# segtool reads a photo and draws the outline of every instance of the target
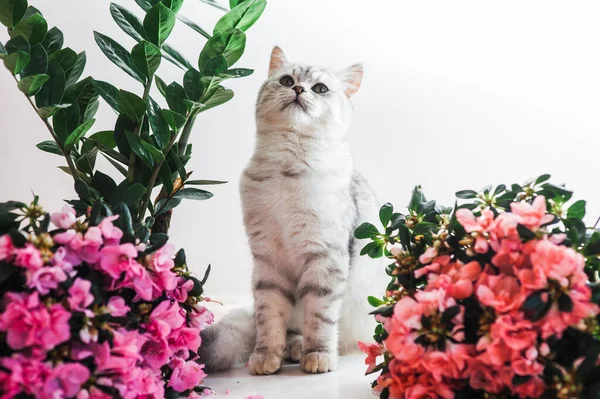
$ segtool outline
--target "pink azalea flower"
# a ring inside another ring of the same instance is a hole
[[[76,399],[111,399],[114,397],[110,395],[103,392],[97,388],[93,387],[89,390],[82,390],[77,394]]]
[[[122,237],[123,233],[120,229],[114,226],[112,222],[120,217],[118,215],[113,215],[115,216],[110,216],[103,219],[98,226],[105,240],[105,244],[110,245],[115,245],[119,244]]]
[[[173,302],[166,300],[160,303],[152,312],[150,315],[150,320],[154,322],[154,320],[163,322],[167,324],[172,330],[178,329],[183,326],[185,320],[184,311],[182,315],[182,310],[177,302]]]
[[[451,388],[445,384],[434,381],[426,374],[422,374],[419,378],[417,383],[406,390],[404,398],[409,399],[428,399],[426,398],[454,399],[454,394]]]
[[[31,395],[38,396],[42,396],[42,389],[44,382],[50,374],[51,370],[51,365],[33,357],[26,357],[21,354],[3,358],[0,363],[5,369],[10,370],[10,374],[5,382],[6,386],[2,387],[0,383],[0,389],[4,391],[13,391],[14,395],[21,392]],[[11,397],[7,395],[5,397]],[[3,393],[8,394],[8,392]]]
[[[449,264],[451,259],[449,255],[443,255],[431,260],[431,263],[423,267],[416,270],[414,274],[416,278],[419,278],[430,273],[439,273],[443,268]]]
[[[477,284],[476,293],[478,298],[484,305],[492,307],[499,313],[505,313],[520,307],[524,299],[520,289],[519,283],[517,279],[513,277],[504,275],[496,276],[485,273],[483,273],[480,278]]]
[[[496,366],[487,364],[478,359],[474,359],[470,362],[469,369],[469,383],[472,388],[484,390],[490,393],[498,393],[502,391],[506,385],[511,385],[513,374],[509,366],[499,365],[501,366]]]
[[[175,351],[183,350],[188,351],[197,352],[201,344],[200,331],[195,328],[184,327],[172,331],[167,338],[169,346]]]
[[[74,396],[80,391],[81,387],[90,377],[90,372],[88,368],[78,363],[64,363],[55,367],[52,371],[49,377],[45,382],[44,387],[44,395],[48,398],[69,398]]]
[[[437,249],[433,247],[428,247],[426,250],[419,258],[420,263],[424,264],[425,265],[431,263],[434,258],[437,257],[438,253]]]
[[[130,307],[126,305],[125,301],[122,297],[114,296],[109,299],[107,305],[107,309],[110,315],[114,317],[119,317],[126,316],[129,311],[130,311]]]
[[[191,326],[202,330],[208,325],[212,324],[214,321],[214,317],[213,313],[209,311],[205,306],[197,305],[192,309],[192,313],[190,314],[191,322],[190,321]]]
[[[57,266],[64,270],[68,275],[73,276],[74,274],[74,267],[79,265],[81,263],[81,259],[73,252],[66,249],[68,248],[62,246],[57,249],[52,258],[51,263],[52,265]]]
[[[42,267],[44,263],[42,259],[41,255],[38,249],[31,243],[27,243],[24,248],[15,248],[14,252],[16,253],[15,264],[29,269],[36,270]]]
[[[80,278],[77,278],[73,284],[69,289],[68,294],[69,292],[68,302],[72,310],[84,311],[93,303],[94,299],[93,295],[90,293],[91,285],[91,281]]]
[[[161,367],[168,363],[170,359],[173,354],[173,350],[171,349],[166,339],[162,338],[151,338],[146,341],[141,350],[145,363],[149,365],[152,369],[156,370],[160,370]]]
[[[136,399],[140,398],[155,399],[162,399],[164,396],[164,384],[159,374],[154,371],[146,368],[134,368],[129,374],[125,384],[118,384],[117,387],[124,399]]]
[[[478,262],[474,261],[470,262],[466,265],[460,262],[447,264],[438,274],[430,274],[428,280],[428,289],[434,290],[442,288],[446,291],[448,295],[457,299],[465,299],[471,296],[473,292],[473,281],[477,280],[481,272],[481,267]]]
[[[100,261],[100,268],[114,279],[119,279],[122,273],[131,268],[138,253],[134,245],[130,243],[120,245],[108,246],[103,247],[100,252],[101,256]]]
[[[58,228],[67,230],[71,228],[75,224],[76,220],[76,213],[74,209],[69,205],[65,204],[62,209],[61,213],[51,213],[51,222]]]
[[[538,240],[535,248],[535,252],[530,255],[533,268],[542,270],[546,278],[554,280],[564,287],[569,285],[570,277],[573,276],[579,281],[586,281],[587,277],[583,271],[585,266],[585,260],[583,256],[570,248],[554,244],[547,240]]]
[[[8,259],[12,257],[14,252],[14,248],[12,242],[12,241],[9,235],[3,235],[1,236],[0,237],[0,261],[2,261]]]
[[[47,350],[52,348],[70,338],[70,328],[68,322],[71,315],[59,304],[51,305],[49,309],[41,303],[37,291],[29,295],[7,293],[6,297],[10,300],[5,310],[0,316],[0,329],[7,332],[6,340],[8,345],[13,349],[18,350],[31,346],[39,346]]]
[[[476,218],[470,209],[461,208],[456,211],[456,217],[458,221],[464,228],[467,233],[475,234],[475,243],[474,250],[478,253],[487,253],[489,248],[488,239],[489,234],[483,234],[488,233],[493,230],[495,226],[494,221],[494,216],[493,212],[489,210],[485,210],[481,212],[481,216]]]
[[[173,364],[173,371],[168,386],[179,392],[182,392],[186,390],[191,389],[199,384],[207,376],[202,370],[204,366],[199,364],[194,361],[185,361],[178,359],[174,359]]]
[[[514,393],[519,395],[522,398],[538,398],[542,396],[546,390],[546,386],[541,378],[536,376],[530,379],[524,383],[512,388]]]
[[[57,288],[59,284],[67,279],[67,276],[65,272],[61,267],[55,266],[48,266],[46,267],[42,267],[36,270],[28,270],[26,274],[27,278],[27,285],[29,288],[36,289],[41,295],[47,295],[52,290]]]
[[[193,281],[184,279],[183,277],[177,277],[176,279],[177,287],[173,290],[167,293],[167,297],[176,301],[182,303],[186,301],[188,297],[188,292],[192,290],[194,286]]]
[[[554,216],[546,213],[546,202],[544,196],[539,196],[534,199],[532,205],[524,201],[511,203],[511,212],[519,217],[519,223],[525,226],[531,230],[536,230],[540,228],[540,226],[550,222],[554,219]]]
[[[172,244],[168,243],[162,247],[158,250],[150,255],[150,269],[158,273],[166,271],[170,271],[174,266],[173,256],[175,252],[175,248]]]
[[[376,366],[377,362],[377,358],[384,354],[385,350],[382,345],[378,344],[367,344],[360,341],[359,340],[358,345],[360,350],[366,354],[367,354],[367,358],[365,359],[365,363],[368,367],[367,366],[366,374],[370,373]]]
[[[537,339],[537,332],[532,322],[525,319],[522,312],[513,312],[513,313],[499,317],[491,327],[491,332],[492,338],[500,340],[507,346],[515,351],[519,351],[534,347]]]

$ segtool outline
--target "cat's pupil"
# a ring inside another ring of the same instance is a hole
[[[292,77],[288,75],[286,75],[280,79],[280,84],[284,86],[291,87],[294,83],[294,81]]]
[[[312,89],[313,91],[319,94],[323,94],[329,91],[329,89],[324,84],[320,83],[317,84],[312,87]]]

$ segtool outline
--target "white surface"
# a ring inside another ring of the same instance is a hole
[[[580,198],[589,199],[589,223],[600,214],[600,187],[597,176],[600,141],[600,25],[600,2],[528,1],[509,0],[501,2],[456,1],[270,0],[262,19],[248,31],[247,51],[236,66],[256,69],[254,76],[225,83],[237,93],[231,103],[202,114],[193,131],[194,156],[189,165],[195,179],[226,179],[230,184],[214,188],[215,198],[205,202],[186,202],[176,210],[172,225],[172,241],[186,249],[191,264],[201,274],[210,262],[214,269],[205,291],[212,297],[230,304],[250,298],[251,259],[242,224],[237,181],[254,147],[254,103],[258,89],[266,74],[270,49],[278,43],[296,60],[341,68],[361,59],[365,64],[365,81],[357,99],[351,137],[356,163],[383,202],[390,201],[402,210],[414,185],[423,184],[427,196],[452,205],[454,191],[497,183],[512,183],[546,172],[554,174],[556,182],[567,182]],[[59,209],[62,199],[74,197],[70,178],[54,167],[63,163],[58,157],[38,151],[33,145],[50,138],[5,69],[0,70],[0,201],[11,199],[29,200],[33,188],[49,209]],[[30,0],[50,21],[64,31],[67,44],[77,50],[86,50],[89,64],[86,73],[141,94],[141,86],[104,58],[93,41],[92,29],[100,30],[130,48],[135,44],[111,20],[108,1],[54,0]],[[205,40],[180,23],[168,42],[194,62]],[[209,30],[220,15],[219,11],[194,0],[187,0],[181,12]],[[103,103],[92,132],[113,128],[116,115]],[[166,81],[181,80],[181,72],[164,61],[158,74]],[[140,15],[133,0],[116,0]]]
[[[226,399],[242,399],[250,395],[262,394],[265,399],[304,399],[308,398],[317,399],[368,399],[374,397],[369,386],[375,376],[363,376],[366,369],[363,356],[346,356],[341,358],[337,371],[324,374],[315,375],[303,373],[297,364],[284,365],[278,373],[270,376],[252,376],[246,367],[240,367],[227,372],[211,375],[205,381],[205,385],[211,387],[218,396],[222,396]],[[230,393],[225,397],[227,389]]]

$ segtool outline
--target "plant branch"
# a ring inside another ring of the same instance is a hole
[[[190,116],[183,128],[178,145],[178,153],[183,154],[187,146],[188,142],[197,114],[196,112]]]
[[[599,217],[593,227],[594,228],[596,228],[600,222],[600,217]]]
[[[41,118],[44,123],[49,131],[53,139],[62,153],[65,158],[74,180],[78,180],[78,175],[77,170],[69,153],[60,141],[53,128],[48,121],[47,118]],[[29,96],[25,95],[28,101],[31,106],[39,117],[38,109],[33,102]],[[17,76],[13,75],[14,80],[18,83]]]
[[[128,171],[127,178],[130,184],[134,184],[135,174],[135,169],[136,157],[135,152],[131,151],[128,167]],[[147,102],[149,95],[153,79],[151,76],[145,86],[142,98],[144,102]],[[135,129],[133,133],[139,136],[142,127],[144,122],[145,115],[144,115]]]

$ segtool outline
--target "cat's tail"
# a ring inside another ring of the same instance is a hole
[[[227,314],[218,322],[210,326],[201,332],[202,343],[198,353],[201,361],[205,364],[205,371],[212,372],[227,370],[235,366],[246,363],[248,361],[256,340],[256,330],[254,317],[252,311],[248,309],[237,309]]]

